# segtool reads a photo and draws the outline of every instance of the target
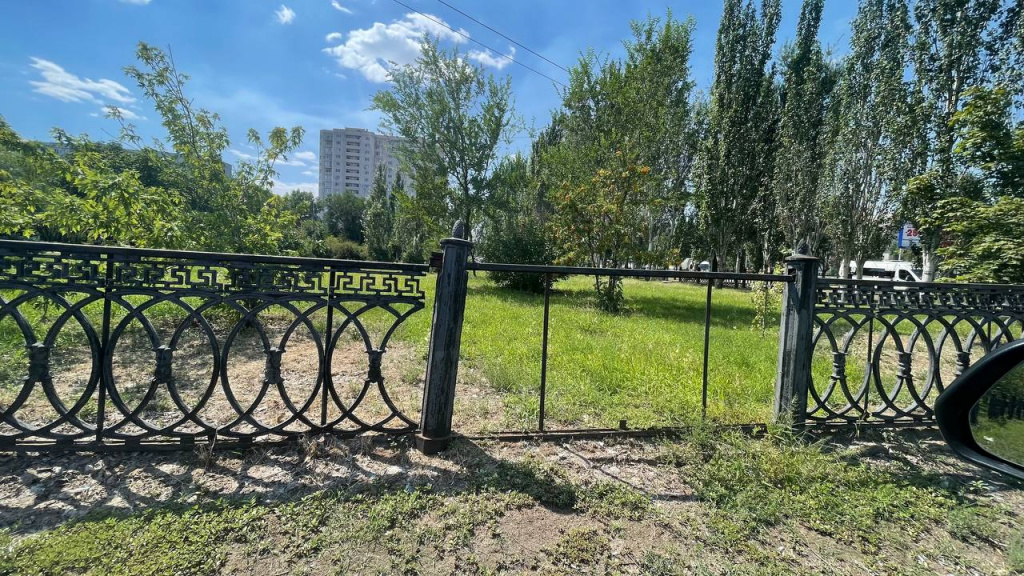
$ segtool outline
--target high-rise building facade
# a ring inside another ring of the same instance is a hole
[[[354,128],[320,130],[320,153],[319,198],[350,191],[358,196],[365,197],[369,195],[378,167],[384,165],[387,183],[390,189],[399,171],[399,163],[395,151],[398,144],[402,142],[402,138],[377,134],[364,129]],[[411,190],[411,180],[403,174],[406,190]]]

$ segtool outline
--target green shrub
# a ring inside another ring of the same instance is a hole
[[[351,260],[368,260],[368,250],[365,246],[346,239],[335,236],[331,236],[326,239],[324,243],[328,258]]]
[[[536,217],[528,216],[522,216],[488,223],[478,245],[479,253],[487,262],[521,264],[552,264],[554,257],[554,252],[546,236],[543,223]],[[544,291],[544,275],[533,273],[509,272],[492,272],[488,277],[500,286],[512,289],[535,292]]]

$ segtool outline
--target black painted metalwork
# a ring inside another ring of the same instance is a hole
[[[705,308],[705,319],[703,349],[702,380],[702,420],[706,420],[707,413],[708,375],[710,334],[710,330],[712,307],[712,296],[713,282],[708,280],[707,284]]]
[[[417,421],[401,411],[386,391],[381,367],[389,341],[400,323],[424,307],[425,296],[420,284],[428,266],[422,265],[121,248],[0,240],[0,333],[7,355],[0,376],[0,448],[55,444],[63,447],[104,446],[192,445],[197,441],[246,444],[258,438],[272,441],[312,433],[354,434],[369,431],[405,433],[417,428]],[[365,353],[365,374],[344,390],[331,367],[338,356]],[[263,354],[262,371],[234,373],[243,362],[258,366]],[[308,355],[298,369],[287,365],[287,358],[304,353]],[[198,372],[210,375],[203,385],[185,383]],[[148,382],[141,385],[126,384],[124,374]],[[309,383],[296,388],[299,375]]]
[[[1019,338],[1024,324],[1024,286],[984,284],[914,283],[818,278],[815,309],[814,378],[809,391],[807,421],[828,424],[863,422],[899,423],[904,422],[930,423],[934,421],[933,403],[947,385],[976,361],[998,347]],[[831,377],[823,378],[824,358],[832,358]]]
[[[539,421],[539,431],[545,431],[545,425],[546,391],[548,348],[549,320],[550,298],[550,292],[552,280],[552,274],[545,274],[544,304],[543,323],[542,350],[541,379],[540,384]]]

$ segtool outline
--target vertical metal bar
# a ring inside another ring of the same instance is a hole
[[[109,346],[111,311],[111,300],[109,294],[112,283],[113,268],[109,253],[102,255],[105,263],[105,279],[103,288],[104,300],[104,306],[102,322],[100,349],[101,358],[100,367],[101,365],[97,406],[96,442],[101,442],[105,417],[105,409],[106,393],[108,384],[106,376],[108,372],[105,368],[107,357],[110,352]]]
[[[550,290],[552,278],[550,273],[545,275],[544,306],[543,325],[540,388],[539,419],[539,431],[543,432],[545,428],[546,386],[546,381],[548,350],[549,318]]]
[[[705,323],[703,353],[702,388],[702,421],[706,420],[707,412],[708,374],[709,346],[711,311],[713,281],[709,278],[706,292],[705,315]]]
[[[873,336],[874,312],[869,309],[869,326],[867,350],[867,371],[864,396],[864,419],[867,420],[870,415],[869,394],[874,374],[873,349]]]
[[[321,366],[322,373],[321,423],[321,427],[325,427],[327,420],[328,386],[332,378],[331,363],[331,359],[333,355],[333,348],[330,346],[333,338],[333,306],[332,301],[336,277],[336,271],[331,270],[328,277],[329,281],[327,293],[327,316],[326,321],[325,356],[324,361]]]

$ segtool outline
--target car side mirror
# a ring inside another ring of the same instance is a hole
[[[936,400],[935,413],[940,432],[952,450],[968,460],[1024,481],[1024,339],[1001,347],[984,357],[958,377]]]

